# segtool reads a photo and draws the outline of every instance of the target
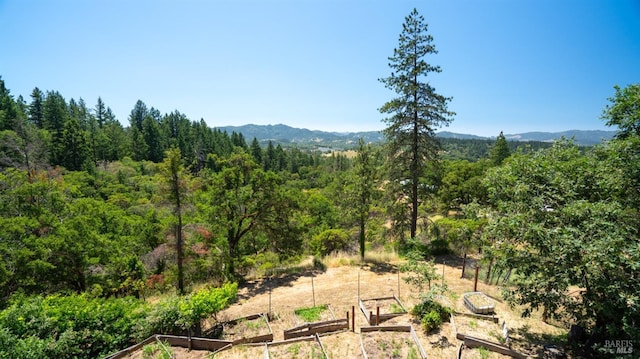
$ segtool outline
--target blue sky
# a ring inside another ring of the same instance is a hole
[[[599,117],[616,84],[622,86],[640,82],[640,0],[422,0],[237,0],[233,1],[93,0],[0,0],[0,75],[15,98],[21,94],[28,103],[33,88],[59,91],[67,100],[83,98],[89,107],[94,107],[99,95],[124,125],[129,125],[128,115],[138,99],[164,113],[178,110],[193,120],[204,119],[211,126],[278,123],[318,130],[352,132],[385,128],[378,109],[395,95],[377,80],[390,74],[387,58],[392,55],[405,17],[415,7],[424,16],[439,53],[427,58],[428,63],[441,66],[443,72],[426,78],[441,94],[453,97],[449,109],[457,113],[451,125],[443,130],[489,136],[530,131],[560,131],[574,129],[608,129]]]

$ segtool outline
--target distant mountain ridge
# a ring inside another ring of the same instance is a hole
[[[332,148],[350,148],[356,145],[360,138],[369,143],[384,142],[384,135],[379,131],[351,132],[330,132],[297,128],[282,124],[270,125],[261,125],[249,124],[241,126],[226,126],[216,127],[221,131],[241,133],[248,143],[255,138],[263,144],[270,141],[284,145],[292,145],[304,147],[310,146],[319,147],[325,146]],[[600,143],[604,140],[609,140],[615,136],[616,131],[589,130],[571,130],[559,132],[529,132],[517,134],[504,134],[508,141],[531,141],[550,142],[564,137],[569,139],[573,138],[576,143],[580,145],[590,146]],[[444,138],[490,140],[496,137],[486,137],[469,134],[462,134],[446,131],[442,131],[435,134],[439,137]]]

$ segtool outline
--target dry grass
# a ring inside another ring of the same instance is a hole
[[[340,251],[341,252],[335,252],[322,258],[322,263],[328,268],[334,268],[344,266],[357,266],[375,264],[396,263],[400,261],[400,259],[397,253],[380,250],[373,250],[371,251],[366,251],[364,262],[361,259],[359,254],[348,253]]]
[[[329,304],[337,318],[343,318],[355,308],[355,332],[348,331],[320,336],[330,358],[361,358],[359,327],[369,326],[358,306],[358,298],[377,298],[395,295],[400,298],[402,305],[408,309],[420,302],[420,293],[400,279],[404,276],[398,275],[397,266],[402,263],[395,253],[370,252],[364,264],[359,263],[359,257],[339,253],[322,259],[326,269],[309,269],[303,272],[275,275],[265,279],[249,280],[240,287],[238,302],[219,314],[219,319],[230,319],[271,310],[273,318],[270,322],[275,341],[284,340],[283,331],[300,324],[294,313],[295,309],[320,304]],[[502,322],[506,320],[512,339],[512,345],[515,350],[538,357],[537,351],[542,344],[549,343],[566,334],[566,330],[540,322],[540,313],[534,313],[533,318],[521,318],[519,308],[513,309],[501,299],[499,287],[486,285],[480,281],[477,288],[495,301],[495,311],[500,320],[499,324],[486,329],[478,320],[475,324],[460,318],[460,325],[469,335],[482,336],[482,331],[488,330],[488,339],[498,342],[496,335],[500,333]],[[425,334],[418,322],[407,313],[380,324],[387,325],[413,325],[421,344],[430,359],[455,358],[459,344],[453,326],[446,321],[440,329]],[[468,312],[463,303],[462,294],[473,291],[473,280],[461,279],[460,258],[451,256],[444,258],[438,258],[436,266],[439,274],[444,273],[444,280],[451,292],[445,300],[457,311]],[[231,352],[219,352],[215,357],[234,358],[251,357],[261,351],[253,347],[232,349],[236,356],[230,356]],[[464,351],[466,357],[482,357],[487,353],[480,353],[478,349]],[[179,358],[197,358],[193,356],[175,355]],[[490,352],[488,358],[501,357]],[[306,263],[313,263],[313,258],[308,258]],[[286,348],[280,355],[286,356]]]

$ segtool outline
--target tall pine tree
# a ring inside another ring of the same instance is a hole
[[[432,36],[427,33],[428,25],[415,8],[405,19],[397,48],[389,59],[392,72],[390,76],[379,80],[388,88],[399,95],[379,108],[381,113],[391,115],[383,120],[388,126],[383,131],[388,141],[388,154],[391,165],[390,176],[397,187],[395,191],[399,199],[408,198],[410,213],[410,234],[413,239],[416,234],[421,189],[429,188],[428,184],[421,186],[420,181],[428,162],[437,160],[440,145],[435,136],[435,129],[452,121],[455,114],[446,108],[451,98],[440,95],[426,79],[429,74],[442,72],[440,67],[427,63],[424,57],[437,53]]]

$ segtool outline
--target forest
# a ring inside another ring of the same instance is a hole
[[[422,78],[442,70],[423,61],[424,56],[436,53],[423,18],[414,10],[405,20],[397,49],[389,59],[392,73],[379,81],[399,95],[382,106],[384,143],[359,143],[350,151],[322,152],[244,138],[242,134],[209,127],[203,119],[195,121],[176,110],[167,114],[138,100],[126,119],[118,119],[100,97],[90,106],[82,99],[66,99],[61,93],[34,88],[28,100],[13,95],[0,77],[0,358],[100,358],[157,333],[200,335],[202,319],[214,317],[237,299],[238,288],[245,280],[294,271],[302,260],[313,256],[317,262],[334,253],[355,254],[363,265],[372,251],[394,252],[431,280],[433,258],[440,255],[475,256],[489,279],[492,272],[504,277],[503,298],[527,316],[540,312],[543,321],[553,321],[565,327],[578,355],[606,354],[610,342],[618,339],[640,344],[640,118],[640,84],[616,87],[601,115],[604,122],[618,132],[613,140],[584,148],[565,138],[551,144],[510,144],[500,132],[494,142],[437,140],[434,129],[448,125],[456,115],[446,107],[451,98],[440,95]]]
[[[28,104],[20,97],[15,99],[0,81],[0,187],[0,348],[10,348],[21,356],[104,355],[161,328],[175,333],[185,329],[165,318],[182,318],[183,323],[196,323],[169,303],[206,301],[207,295],[219,298],[216,305],[232,302],[235,283],[248,276],[261,276],[296,263],[305,255],[323,256],[336,251],[359,252],[376,248],[402,252],[413,246],[423,247],[424,257],[439,253],[463,254],[481,251],[483,262],[498,270],[514,270],[513,286],[506,294],[510,300],[554,318],[590,329],[593,344],[602,338],[638,338],[640,280],[637,275],[640,258],[638,235],[640,126],[636,86],[617,90],[605,112],[610,124],[621,128],[615,141],[584,149],[565,139],[545,148],[511,150],[504,137],[498,137],[486,157],[474,159],[441,159],[424,168],[417,236],[407,237],[406,204],[389,191],[385,146],[360,143],[353,157],[341,153],[323,154],[278,146],[260,147],[255,139],[248,144],[241,134],[220,132],[175,111],[164,115],[138,101],[130,113],[130,127],[123,127],[100,98],[92,109],[82,99],[66,101],[59,92],[34,90]],[[170,293],[165,306],[145,309],[144,298],[156,293]],[[362,206],[363,188],[370,192],[370,199]],[[191,291],[207,283],[210,291]],[[365,241],[358,240],[366,224]]]

